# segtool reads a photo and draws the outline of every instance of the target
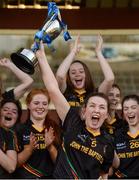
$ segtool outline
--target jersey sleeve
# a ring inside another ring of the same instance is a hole
[[[27,124],[19,124],[16,129],[17,138],[18,140],[18,144],[21,150],[24,148],[24,145],[28,145],[30,142],[30,130],[28,126],[25,125]]]
[[[82,121],[80,117],[80,108],[78,107],[71,107],[69,111],[70,112],[68,112],[63,125],[63,129],[64,131],[68,131],[72,130],[73,132],[74,127],[76,129],[78,127],[82,124]]]
[[[12,90],[6,91],[2,94],[2,98],[5,99],[15,99],[14,93],[14,89],[10,89]]]

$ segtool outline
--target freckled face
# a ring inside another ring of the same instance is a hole
[[[1,122],[2,126],[9,128],[13,127],[16,122],[18,118],[18,111],[17,107],[14,103],[10,102],[6,102],[8,103],[5,103],[1,109]]]
[[[84,88],[85,84],[85,73],[84,68],[81,63],[80,63],[76,62],[78,63],[74,63],[70,66],[69,73],[70,79],[75,88],[76,89],[80,89]]]
[[[90,98],[85,109],[84,115],[86,124],[86,127],[96,131],[99,131],[104,121],[108,116],[108,109],[106,100],[104,98],[97,96],[92,96],[94,97],[90,97]]]
[[[139,104],[134,99],[130,99],[126,101],[125,101],[123,105],[123,112],[125,120],[128,122],[129,126],[134,126],[139,125]]]
[[[48,100],[47,96],[46,96],[43,94],[36,94],[38,95],[34,95],[34,97],[33,97],[31,102],[30,103],[29,105],[28,103],[28,109],[30,110],[30,114],[33,121],[33,119],[38,120],[44,120],[48,112]]]

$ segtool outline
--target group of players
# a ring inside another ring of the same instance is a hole
[[[104,76],[103,82],[96,89],[92,77],[86,64],[79,60],[75,60],[76,54],[80,51],[79,36],[77,36],[74,45],[68,55],[60,65],[56,73],[53,73],[48,63],[44,48],[44,44],[40,41],[40,49],[36,51],[40,72],[45,88],[31,88],[33,81],[31,77],[19,69],[7,58],[0,59],[0,65],[10,69],[22,83],[15,88],[3,93],[1,88],[0,119],[0,178],[25,179],[32,179],[36,178],[45,179],[90,179],[127,178],[134,179],[139,178],[139,167],[138,163],[139,155],[139,96],[136,94],[131,94],[122,98],[120,89],[118,85],[114,83],[115,78],[112,70],[102,53],[103,39],[99,34],[96,46],[96,55]],[[24,123],[21,122],[22,107],[19,100],[29,88],[30,90],[26,98],[28,117]],[[60,119],[61,123],[57,124],[48,114],[50,100],[54,105],[57,113]]]

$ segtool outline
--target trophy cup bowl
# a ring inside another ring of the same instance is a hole
[[[50,20],[50,22],[48,26],[49,27],[44,27],[43,29],[45,34],[49,35],[49,37],[51,40],[51,41],[57,38],[61,32],[62,30],[61,25],[60,27],[60,23],[56,18],[55,20],[51,22]]]
[[[11,55],[11,58],[14,64],[20,69],[24,72],[31,75],[32,74],[34,73],[34,69],[37,64],[37,60],[35,55],[33,51],[29,49],[24,49],[23,48],[19,49],[16,53],[12,53]]]

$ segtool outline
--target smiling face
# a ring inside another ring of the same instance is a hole
[[[124,100],[123,107],[123,114],[126,121],[128,122],[129,126],[134,126],[139,125],[139,105],[135,99],[129,99],[125,101]]]
[[[108,116],[108,106],[107,102],[104,98],[97,96],[93,96],[89,98],[88,102],[84,111],[84,115],[83,115],[85,119],[86,127],[97,132],[101,131],[100,130],[100,126],[101,127],[104,121]]]
[[[34,120],[45,120],[45,118],[48,112],[48,97],[46,95],[42,94],[37,94],[33,96],[32,99],[28,105],[28,109],[30,110],[31,119]]]
[[[120,102],[121,97],[120,90],[116,87],[112,87],[108,94],[109,103],[110,105],[110,109],[115,110],[116,110]]]
[[[17,106],[13,103],[12,102],[8,102],[4,104],[1,109],[1,122],[2,126],[9,128],[13,127],[16,122],[18,118],[18,110]]]
[[[78,62],[75,62],[77,63],[73,63],[70,67],[69,72],[70,79],[75,89],[80,89],[84,88],[85,84],[85,72],[84,68],[82,64]]]

